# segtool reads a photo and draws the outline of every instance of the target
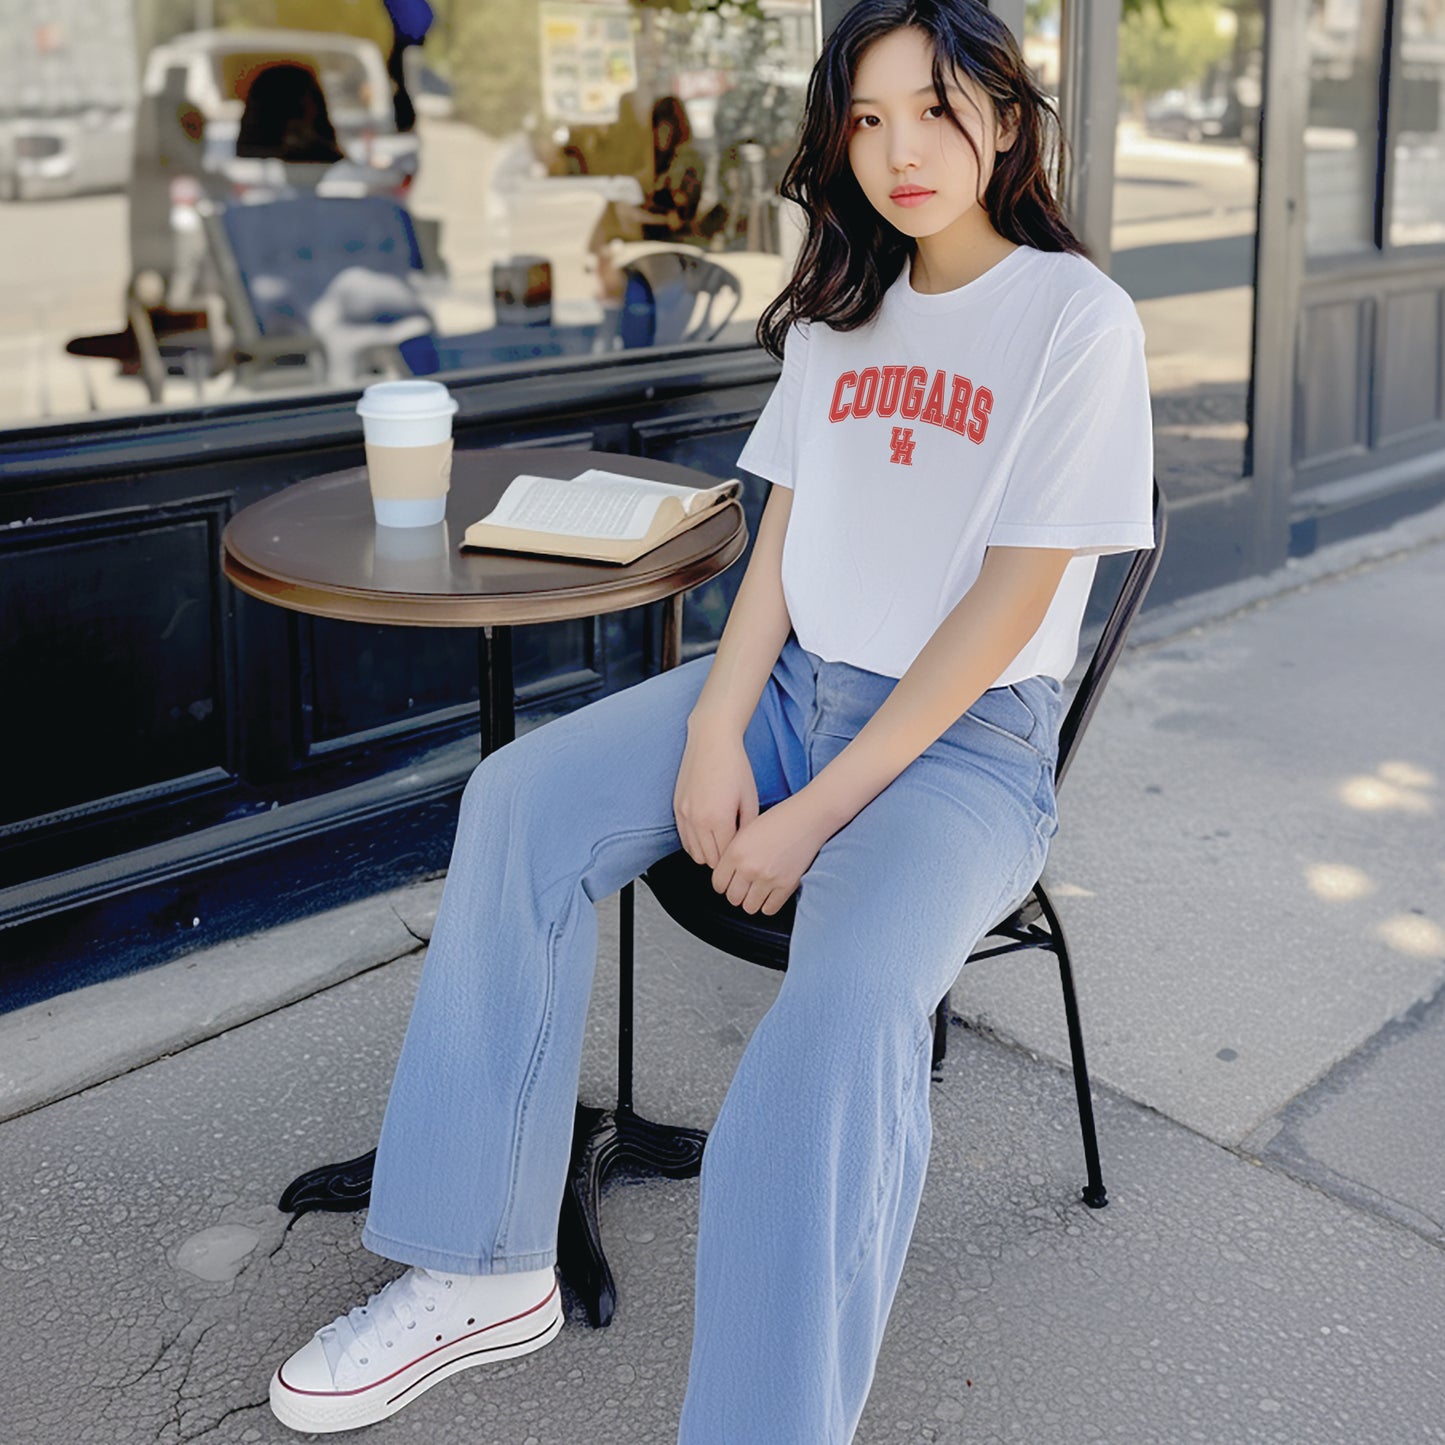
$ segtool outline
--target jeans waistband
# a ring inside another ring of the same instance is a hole
[[[896,687],[898,679],[875,673],[844,662],[828,661],[798,646],[814,675],[814,719],[827,723],[829,731],[856,732],[868,721]],[[989,717],[997,708],[990,695],[1012,692],[1033,716],[1036,726],[1032,731],[1033,742],[1043,751],[1051,751],[1063,713],[1063,687],[1056,678],[1038,675],[986,691],[970,710]]]

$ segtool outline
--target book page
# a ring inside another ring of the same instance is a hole
[[[634,541],[645,536],[661,502],[668,497],[678,498],[687,514],[714,504],[722,496],[736,495],[740,487],[736,480],[713,489],[699,489],[643,479],[592,468],[570,480],[521,475],[511,481],[494,511],[481,520],[485,523],[552,534]]]
[[[512,481],[494,511],[482,520],[490,524],[553,534],[628,540],[643,538],[662,497],[651,489],[657,485],[618,477],[616,484],[604,486],[589,484],[586,473],[575,479],[559,479],[522,475]]]
[[[673,496],[683,503],[684,513],[689,513],[704,505],[710,505],[715,498],[715,488],[701,489],[638,478],[602,469],[593,468],[583,472],[575,480],[580,482],[601,483],[609,487],[620,486],[642,489],[645,495],[653,496],[660,500],[664,497]]]

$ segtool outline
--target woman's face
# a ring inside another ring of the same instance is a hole
[[[971,229],[987,218],[981,203],[998,153],[1013,144],[1013,129],[1000,126],[990,100],[970,79],[954,74],[947,97],[967,135],[948,117],[934,88],[932,43],[922,31],[910,27],[894,31],[874,42],[861,56],[854,79],[848,151],[851,169],[866,197],[880,215],[902,233],[916,239],[938,236],[953,227]]]

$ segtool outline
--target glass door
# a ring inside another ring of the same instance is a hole
[[[1144,0],[1125,4],[1119,40],[1111,274],[1134,298],[1146,331],[1154,416],[1158,476],[1186,533],[1188,509],[1203,507],[1228,528],[1244,521],[1232,503],[1249,492],[1252,463],[1250,434],[1264,25],[1263,0]],[[1241,540],[1226,534],[1216,539],[1233,552]]]

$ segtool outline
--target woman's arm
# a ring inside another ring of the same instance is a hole
[[[939,626],[875,714],[844,749],[803,788],[739,830],[714,866],[713,887],[748,912],[775,913],[793,892],[822,845],[885,788],[969,709],[1038,630],[1073,553],[1062,549],[989,547],[977,580]]]
[[[781,586],[781,554],[791,503],[791,489],[775,486],[765,507],[752,555],[704,685],[687,723],[687,739],[674,793],[674,812],[682,848],[696,861],[714,868],[739,828],[756,818],[759,808],[756,785],[743,736],[791,626]]]
[[[774,485],[765,506],[750,561],[729,614],[708,677],[689,719],[689,732],[725,730],[741,737],[755,710],[765,684],[791,630],[781,579],[782,550],[793,497],[791,488]]]

